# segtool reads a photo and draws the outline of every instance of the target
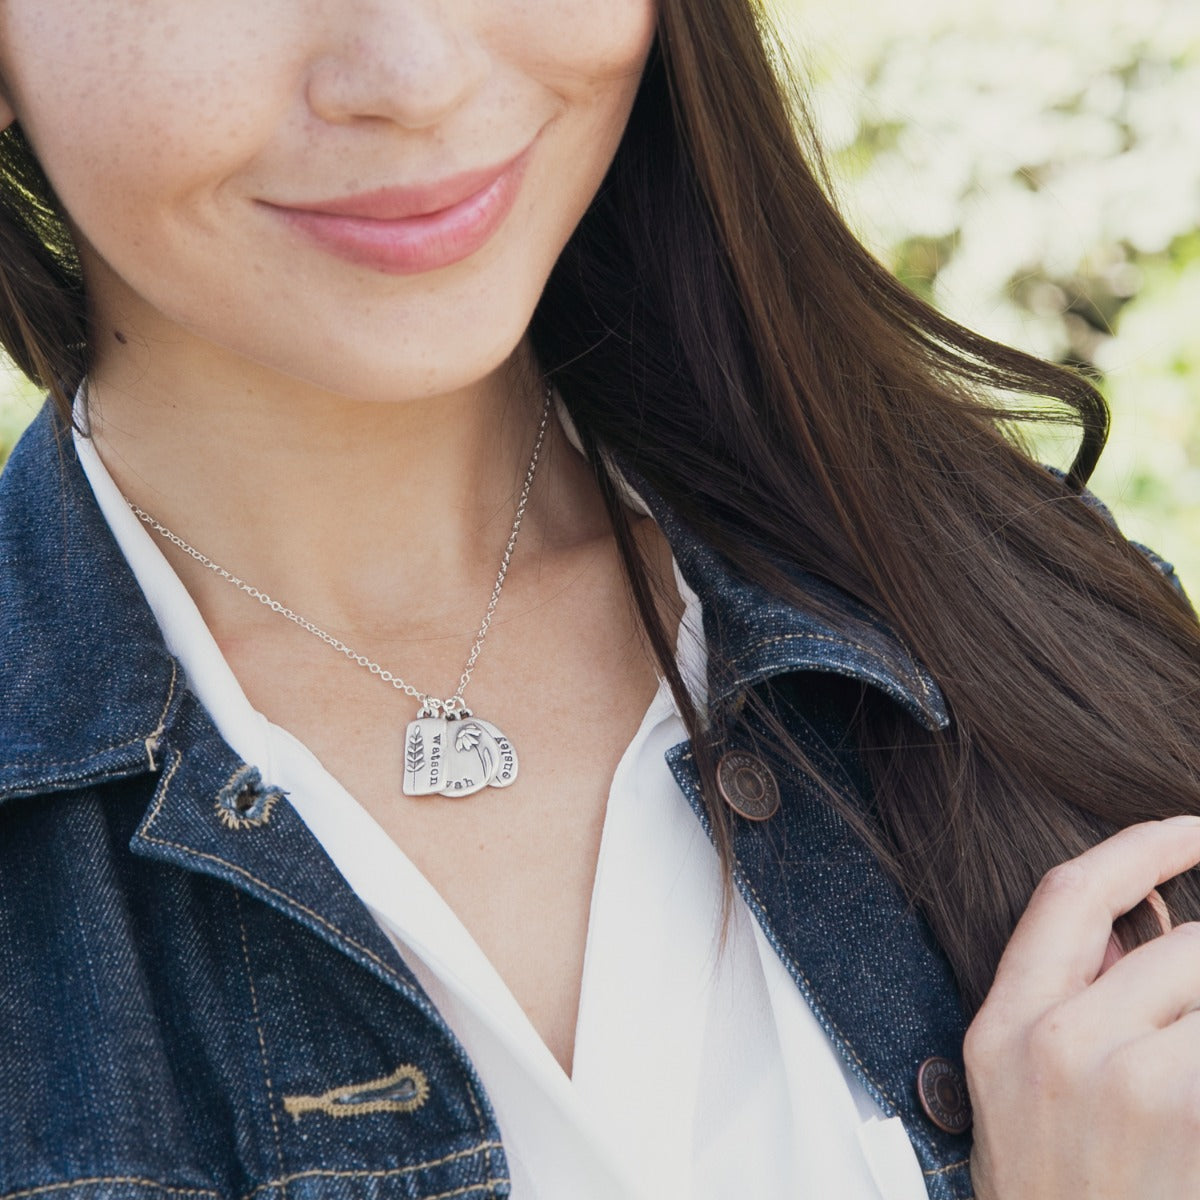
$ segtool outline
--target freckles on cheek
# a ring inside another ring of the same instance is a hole
[[[166,223],[204,209],[211,198],[238,169],[245,155],[246,126],[231,112],[221,121],[207,119],[217,99],[217,89],[211,84],[178,80],[174,86],[143,90],[128,86],[74,97],[69,111],[58,108],[55,135],[49,138],[44,165],[63,204],[86,239],[98,249],[105,249],[115,234],[124,238],[139,227],[146,236]]]
[[[42,162],[64,207],[89,240],[106,226],[125,223],[129,216],[144,209],[148,193],[153,194],[152,180],[161,172],[170,152],[160,137],[141,137],[140,131],[117,119],[112,121],[99,113],[93,113],[90,119],[75,121],[72,139],[56,144]]]

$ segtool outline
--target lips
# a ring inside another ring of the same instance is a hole
[[[263,203],[282,222],[319,248],[351,262],[388,274],[414,274],[450,265],[472,255],[492,237],[514,204],[533,145],[505,162],[426,184],[382,188],[349,196],[290,204]]]

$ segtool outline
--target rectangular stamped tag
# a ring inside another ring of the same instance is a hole
[[[404,775],[403,792],[410,796],[427,795],[439,792],[444,785],[444,757],[447,735],[447,719],[439,717],[423,717],[411,721],[407,726],[404,750]]]

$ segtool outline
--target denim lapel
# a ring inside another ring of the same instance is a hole
[[[150,774],[159,778],[154,797],[129,845],[133,853],[222,879],[294,918],[395,988],[451,1036],[415,978],[294,810],[257,784],[252,767],[235,756],[195,698],[164,643],[156,621],[96,503],[68,433],[47,405],[25,434],[0,477],[0,661],[4,666],[4,702],[0,710],[0,800],[79,789]]]

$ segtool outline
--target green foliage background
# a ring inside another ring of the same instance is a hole
[[[1112,438],[1091,486],[1113,509],[1126,532],[1172,559],[1194,598],[1200,600],[1200,278],[1200,5],[1191,0],[966,0],[770,0],[767,7],[801,69],[843,207],[860,236],[912,288],[958,320],[998,340],[1096,372],[1113,411]],[[1067,464],[1074,446],[1046,438],[1037,448],[1053,462]]]
[[[1092,486],[1113,508],[1126,531],[1175,561],[1193,596],[1200,597],[1200,356],[1200,2],[1189,0],[850,0],[763,0],[801,69],[832,167],[840,201],[863,240],[914,289],[959,320],[993,337],[1098,372],[1114,412],[1113,436]],[[0,373],[0,462],[37,406],[37,397],[12,371]],[[1043,453],[1061,464],[1070,458],[1070,446],[1048,441]]]

